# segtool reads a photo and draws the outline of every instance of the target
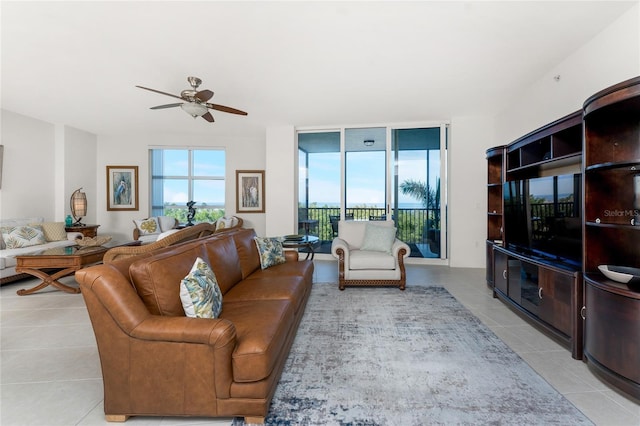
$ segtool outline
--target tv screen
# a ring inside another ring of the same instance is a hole
[[[581,264],[582,251],[580,174],[560,175],[505,182],[504,192],[505,202],[505,238],[507,247],[515,251],[577,266]]]

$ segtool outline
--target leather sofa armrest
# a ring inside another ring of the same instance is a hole
[[[284,252],[285,258],[287,262],[297,262],[299,259],[298,251],[296,250],[284,250]]]
[[[227,346],[230,342],[235,345],[236,333],[234,325],[229,321],[222,319],[215,319],[180,317],[157,316],[153,315],[148,317],[134,328],[131,332],[131,336],[138,339],[154,341],[205,344],[213,346],[214,348]]]

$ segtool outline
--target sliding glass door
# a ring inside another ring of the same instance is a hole
[[[355,220],[393,220],[398,230],[398,237],[410,245],[412,257],[446,259],[446,190],[446,125],[414,127],[397,127],[389,126],[350,128],[321,131],[298,131],[299,160],[298,201],[299,231],[308,231],[327,243],[320,250],[326,249],[337,232],[338,219]]]
[[[403,240],[413,245],[413,249],[418,251],[420,256],[426,258],[441,258],[444,252],[443,245],[446,235],[441,206],[444,192],[442,188],[443,161],[442,132],[441,127],[392,129],[392,153],[395,165],[393,182],[392,207],[399,233]]]

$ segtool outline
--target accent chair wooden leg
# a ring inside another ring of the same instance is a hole
[[[245,424],[252,424],[263,425],[265,421],[265,417],[251,417],[245,416],[244,420]]]
[[[112,415],[106,414],[105,416],[105,420],[108,422],[124,422],[131,416],[125,415]]]

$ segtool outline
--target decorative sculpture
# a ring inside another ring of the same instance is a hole
[[[192,226],[195,224],[191,221],[194,219],[196,212],[196,208],[194,207],[195,203],[194,201],[190,201],[186,203],[188,208],[187,221],[186,226]]]

